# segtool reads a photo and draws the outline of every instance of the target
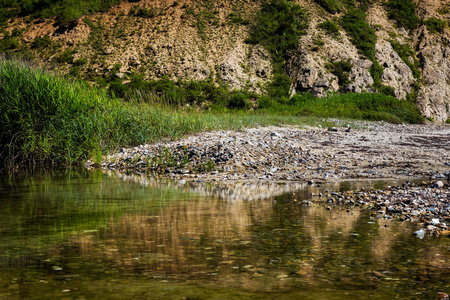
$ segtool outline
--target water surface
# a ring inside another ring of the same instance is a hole
[[[422,241],[411,234],[417,229],[414,224],[375,219],[368,213],[357,208],[337,207],[327,210],[324,205],[304,205],[303,201],[309,199],[311,194],[327,190],[358,189],[362,186],[381,186],[392,183],[359,181],[329,184],[321,187],[299,184],[209,184],[172,182],[143,175],[129,176],[110,172],[77,172],[2,177],[0,186],[0,299],[296,299],[437,299],[440,293],[450,293],[450,239],[442,237],[426,237]]]

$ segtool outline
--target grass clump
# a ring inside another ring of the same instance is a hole
[[[388,0],[385,4],[387,9],[388,17],[396,21],[398,26],[409,30],[413,30],[417,28],[421,23],[421,19],[417,16],[416,11],[416,7],[415,3],[411,0]]]
[[[351,62],[348,60],[342,60],[336,62],[330,63],[326,66],[327,68],[330,72],[338,77],[338,82],[340,86],[344,87],[350,83],[351,83],[349,79],[349,73],[351,72],[352,66]]]
[[[0,41],[0,52],[3,53],[7,53],[19,48],[20,47],[20,43],[18,39],[21,35],[22,33],[20,30],[16,29],[10,32],[5,30],[1,30],[1,34],[3,34],[3,38]]]
[[[342,11],[343,10],[343,6],[341,2],[334,0],[315,0],[315,2],[321,6],[328,12],[332,14],[338,13]]]
[[[42,37],[36,37],[32,43],[31,48],[41,50],[46,48],[52,44],[52,42],[49,35],[48,34]]]
[[[324,22],[318,24],[318,27],[322,29],[328,33],[330,35],[335,38],[338,38],[340,35],[339,28],[337,24],[332,20],[328,20]]]
[[[425,26],[426,26],[430,33],[442,33],[446,27],[447,28],[448,28],[448,24],[446,21],[432,17],[428,19],[423,22]]]

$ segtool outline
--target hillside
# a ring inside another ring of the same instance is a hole
[[[163,78],[167,81],[188,83],[193,81],[208,82],[257,94],[268,94],[283,101],[294,95],[308,92],[317,97],[325,96],[331,92],[379,92],[393,95],[397,98],[415,102],[423,114],[430,119],[446,123],[450,118],[450,38],[448,24],[450,17],[450,1],[411,1],[389,0],[385,1],[315,0],[286,1],[274,0],[269,3],[259,0],[246,1],[234,0],[208,1],[170,1],[149,0],[128,2],[110,1],[102,6],[71,11],[77,6],[66,0],[42,8],[39,1],[15,1],[3,1],[0,51],[8,55],[19,55],[30,58],[70,76],[85,79],[125,98],[134,90],[149,87],[146,83]],[[37,4],[30,8],[21,2]]]

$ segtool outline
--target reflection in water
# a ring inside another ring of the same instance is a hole
[[[145,177],[97,173],[54,175],[3,180],[0,187],[1,240],[0,251],[0,299],[34,296],[38,298],[60,298],[67,293],[72,297],[108,297],[112,295],[120,299],[136,296],[138,287],[153,287],[139,293],[149,299],[161,299],[184,295],[207,299],[225,292],[234,297],[250,297],[273,298],[273,292],[280,297],[304,297],[332,299],[360,296],[367,298],[418,298],[437,297],[437,292],[450,292],[449,259],[449,240],[442,238],[417,239],[411,234],[414,230],[409,223],[396,223],[372,220],[368,213],[359,210],[335,207],[329,210],[317,205],[304,205],[303,200],[326,189],[335,190],[354,188],[368,183],[353,182],[342,188],[338,183],[320,188],[293,184],[262,184],[214,185],[172,182]],[[161,281],[170,285],[173,293],[164,288],[153,286]],[[190,282],[188,290],[183,286]]]

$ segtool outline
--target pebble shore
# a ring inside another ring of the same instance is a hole
[[[249,129],[241,132],[231,131],[220,131],[197,134],[179,140],[161,143],[143,145],[127,149],[123,148],[105,158],[102,166],[106,168],[163,174],[170,178],[182,178],[189,180],[221,181],[226,180],[259,180],[282,181],[326,180],[415,177],[422,176],[444,178],[450,169],[450,125],[396,125],[383,123],[355,122],[360,129],[342,127],[334,128],[263,127]]]
[[[450,176],[450,126],[442,124],[422,125],[395,125],[382,122],[355,121],[349,126],[342,121],[334,120],[339,126],[330,128],[311,127],[301,128],[292,126],[251,128],[243,131],[219,131],[196,134],[177,140],[120,149],[103,160],[102,168],[137,173],[153,173],[167,178],[189,182],[206,182],[297,183],[320,184],[326,182],[359,179],[425,179],[420,185],[411,184],[379,190],[338,192],[321,196],[330,209],[335,205],[348,205],[365,207],[373,212],[375,218],[402,220],[421,223],[424,227],[416,234],[421,238],[425,233],[449,235],[448,226],[450,222],[450,190],[448,181]],[[87,161],[87,166],[93,165]]]

